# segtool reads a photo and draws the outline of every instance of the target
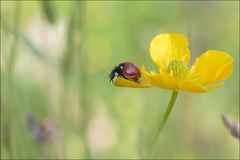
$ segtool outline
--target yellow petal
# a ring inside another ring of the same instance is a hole
[[[230,76],[232,72],[233,64],[232,65],[233,59],[229,54],[228,54],[224,52],[214,50],[210,50],[204,53],[198,58],[197,59],[193,65],[190,70],[190,78],[194,79],[199,83],[202,85],[206,85],[223,80],[224,80]]]
[[[168,34],[160,34],[154,38],[153,39],[151,42],[150,47],[150,54],[152,59],[158,66],[164,70],[167,70],[167,67],[170,61],[171,62],[173,60],[178,60],[183,61],[187,64],[188,64],[190,57],[190,53],[188,47],[188,42],[187,38],[183,35],[175,33],[172,33]]]
[[[192,82],[187,80],[188,81],[185,81],[179,82],[179,88],[180,90],[184,90],[186,91],[199,93],[203,92],[207,92],[215,89],[223,85],[223,83],[218,84],[214,86],[206,87],[201,86],[199,83]]]
[[[151,86],[154,86],[167,89],[178,89],[178,86],[176,81],[173,77],[168,74],[162,73],[164,74],[158,73],[158,74],[154,72],[150,73],[149,74],[143,66],[141,70],[142,72],[145,76],[148,81],[153,85]]]

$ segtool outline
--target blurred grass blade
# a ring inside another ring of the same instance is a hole
[[[14,37],[18,36],[19,41],[23,43],[25,45],[33,52],[30,53],[34,53],[34,55],[41,59],[44,58],[44,54],[45,55],[43,51],[36,47],[28,37],[19,31],[14,30],[12,29],[7,25],[6,24],[4,21],[5,20],[2,20],[1,27],[3,30],[9,33],[14,35]]]
[[[18,34],[14,34],[14,39],[11,47],[10,54],[10,58],[8,66],[9,70],[9,74],[11,74],[13,71],[15,65],[17,50],[19,40],[19,36]],[[16,3],[15,4],[15,9],[14,18],[13,31],[16,33],[18,33],[19,28],[20,14],[21,16],[20,8],[21,10],[20,6],[20,2]]]
[[[42,50],[41,50],[34,45],[29,38],[28,38],[24,35],[23,34],[19,34],[19,38],[20,37],[22,42],[31,50],[32,50],[32,54],[33,53],[39,58],[44,59],[45,58],[44,54],[45,55]]]
[[[67,47],[64,54],[63,53],[62,66],[63,74],[68,75],[74,55],[75,49],[75,43],[74,39],[76,35],[75,35],[77,31],[76,28],[76,20],[77,22],[76,15],[76,7],[74,4],[72,7],[71,15],[70,13],[69,19],[67,33]]]
[[[52,24],[53,24],[55,23],[57,18],[56,11],[54,4],[54,2],[52,1],[45,0],[41,2],[42,4],[43,11],[48,21]]]

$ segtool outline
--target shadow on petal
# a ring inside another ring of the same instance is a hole
[[[114,85],[118,87],[124,87],[139,88],[147,88],[151,87],[151,84],[143,78],[139,79],[140,80],[136,82],[134,81],[128,80],[121,77],[119,78],[118,78],[114,81]]]
[[[166,89],[178,89],[178,86],[176,81],[171,75],[167,74],[156,73],[154,72],[148,73],[144,67],[144,65],[141,70],[143,74],[150,83],[154,86]]]

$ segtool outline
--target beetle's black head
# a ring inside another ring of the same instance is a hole
[[[122,73],[122,64],[118,64],[120,65],[115,66],[109,75],[110,81],[111,82],[113,82],[113,80],[115,77],[119,77],[123,76]]]

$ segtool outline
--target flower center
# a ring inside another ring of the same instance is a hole
[[[174,60],[170,62],[168,66],[167,71],[168,73],[173,74],[173,75],[176,80],[181,80],[186,78],[188,73],[188,67],[185,63],[185,62],[177,60]]]

